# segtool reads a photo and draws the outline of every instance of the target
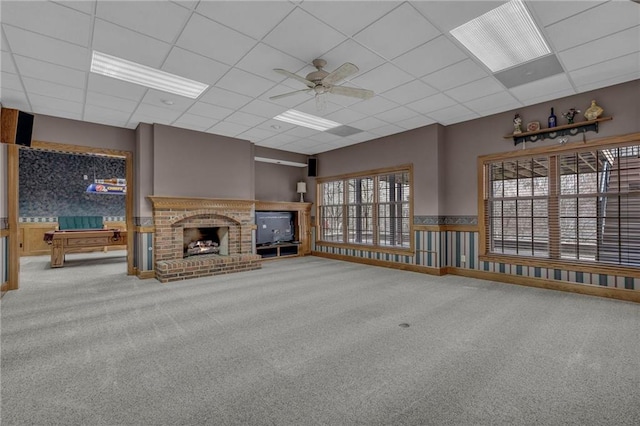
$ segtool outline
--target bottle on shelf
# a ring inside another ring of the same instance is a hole
[[[554,113],[554,109],[552,106],[550,115],[548,118],[548,127],[551,128],[556,127],[557,125],[557,118],[555,114]]]

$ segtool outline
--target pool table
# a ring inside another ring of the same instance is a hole
[[[82,251],[82,249],[93,248],[100,248],[110,246],[119,246],[126,245],[127,232],[117,229],[79,229],[75,230],[67,230],[49,231],[44,234],[44,239],[51,247],[51,268],[63,267],[66,253]]]

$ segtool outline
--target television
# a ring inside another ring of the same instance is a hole
[[[255,219],[257,227],[256,236],[256,244],[259,246],[293,241],[295,236],[294,233],[294,221],[293,212],[256,211],[255,215]]]

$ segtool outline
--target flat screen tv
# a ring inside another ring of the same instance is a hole
[[[294,229],[293,212],[271,212],[259,211],[255,213],[256,226],[257,224],[256,241],[256,245],[265,245],[286,242],[290,242],[294,240]]]

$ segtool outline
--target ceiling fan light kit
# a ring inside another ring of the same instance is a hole
[[[312,63],[317,69],[304,77],[283,69],[274,69],[274,71],[299,81],[307,86],[307,88],[269,97],[271,100],[275,100],[302,92],[314,92],[316,99],[316,106],[319,110],[323,110],[326,105],[326,99],[324,99],[327,93],[363,99],[368,99],[374,96],[374,92],[370,90],[358,88],[334,85],[359,71],[357,66],[348,62],[343,64],[331,73],[327,72],[322,68],[326,65],[326,61],[322,59],[315,59]]]

